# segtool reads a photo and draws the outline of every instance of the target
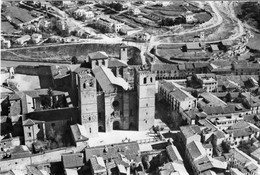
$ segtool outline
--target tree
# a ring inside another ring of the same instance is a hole
[[[71,62],[73,64],[77,64],[78,60],[76,56],[73,56]]]
[[[229,152],[231,148],[231,143],[227,141],[223,141],[221,145],[224,151],[224,152],[229,153]]]
[[[148,155],[144,155],[142,158],[142,163],[145,170],[148,170],[150,167],[149,159]]]
[[[231,102],[232,100],[232,96],[230,92],[228,92],[226,96],[226,100],[227,102]]]

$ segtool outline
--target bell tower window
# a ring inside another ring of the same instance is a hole
[[[146,84],[147,82],[147,80],[146,76],[143,80],[143,84]]]

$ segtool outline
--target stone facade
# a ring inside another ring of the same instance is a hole
[[[97,98],[96,85],[96,81],[94,77],[86,71],[82,71],[78,73],[79,91],[79,100],[80,120],[81,124],[87,128],[87,131],[90,136],[96,136],[98,133],[98,127]]]

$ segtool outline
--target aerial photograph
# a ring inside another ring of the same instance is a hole
[[[221,1],[161,0],[38,0],[31,1],[8,0],[1,0],[1,81],[0,156],[0,175],[260,175],[260,1]]]

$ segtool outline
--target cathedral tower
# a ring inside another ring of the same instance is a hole
[[[139,69],[135,72],[137,73],[136,80],[137,93],[138,111],[138,130],[147,130],[151,128],[154,124],[155,110],[155,74],[151,73],[149,70]]]
[[[79,97],[79,103],[80,118],[80,122],[86,129],[90,137],[97,136],[98,132],[98,126],[97,107],[97,99],[96,86],[96,82],[95,78],[91,75],[89,70],[83,70],[80,72],[78,72],[78,85],[79,91],[78,89]]]

